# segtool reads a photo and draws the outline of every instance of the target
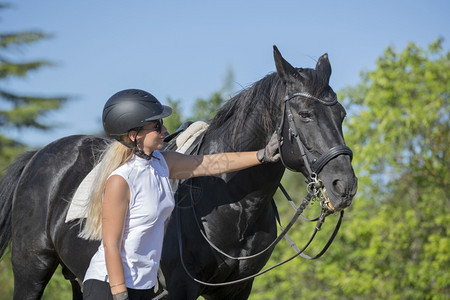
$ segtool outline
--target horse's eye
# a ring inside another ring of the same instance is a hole
[[[311,120],[312,114],[308,111],[301,111],[300,110],[299,115],[303,120],[308,121],[306,120]]]

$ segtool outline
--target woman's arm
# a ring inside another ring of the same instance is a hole
[[[162,153],[169,167],[170,173],[170,178],[177,179],[185,179],[200,176],[209,176],[236,171],[257,165],[261,163],[257,157],[257,151],[247,152],[223,153],[204,155],[198,155],[194,156],[181,154],[176,152],[167,151]]]
[[[112,295],[126,291],[125,278],[124,279],[123,264],[120,252],[126,215],[128,207],[130,195],[128,184],[121,176],[113,175],[108,180],[106,183],[102,209],[102,239],[104,244],[106,264]]]
[[[168,165],[170,173],[170,178],[175,179],[185,179],[200,176],[208,176],[237,171],[263,163],[270,162],[276,162],[280,159],[280,155],[278,152],[278,138],[276,133],[274,133],[265,148],[258,150],[260,151],[240,152],[234,152],[192,156],[168,151],[162,153]]]

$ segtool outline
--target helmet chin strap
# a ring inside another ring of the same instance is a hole
[[[153,152],[149,155],[144,152],[145,151],[140,150],[137,142],[137,138],[136,138],[142,127],[141,127],[137,129],[136,136],[133,142],[134,142],[134,146],[131,145],[122,140],[119,140],[120,143],[133,150],[133,153],[140,157],[141,157],[147,160],[151,160],[153,158],[160,160],[157,157],[153,156]]]
[[[159,159],[154,156],[153,157],[153,152],[149,155],[148,155],[141,150],[136,147],[134,147],[133,150],[134,153],[138,156],[143,158],[147,160],[152,160],[150,159],[155,158],[159,160]]]

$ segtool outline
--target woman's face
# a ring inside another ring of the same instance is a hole
[[[161,120],[157,120],[146,125],[140,130],[136,137],[136,131],[132,130],[129,134],[130,139],[133,141],[137,138],[138,146],[143,152],[149,155],[154,151],[163,148],[163,142],[165,135],[166,131],[167,131]]]

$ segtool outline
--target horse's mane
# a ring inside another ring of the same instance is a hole
[[[234,150],[241,150],[242,146],[238,141],[246,135],[245,139],[252,138],[248,135],[259,136],[262,134],[267,135],[267,133],[275,131],[277,121],[280,116],[282,99],[285,92],[285,87],[282,82],[277,73],[272,73],[267,75],[262,79],[256,82],[249,87],[241,91],[236,95],[227,101],[219,110],[216,115],[212,120],[208,130],[209,133],[220,134],[222,137],[225,131],[230,132],[233,138],[232,142]]]

